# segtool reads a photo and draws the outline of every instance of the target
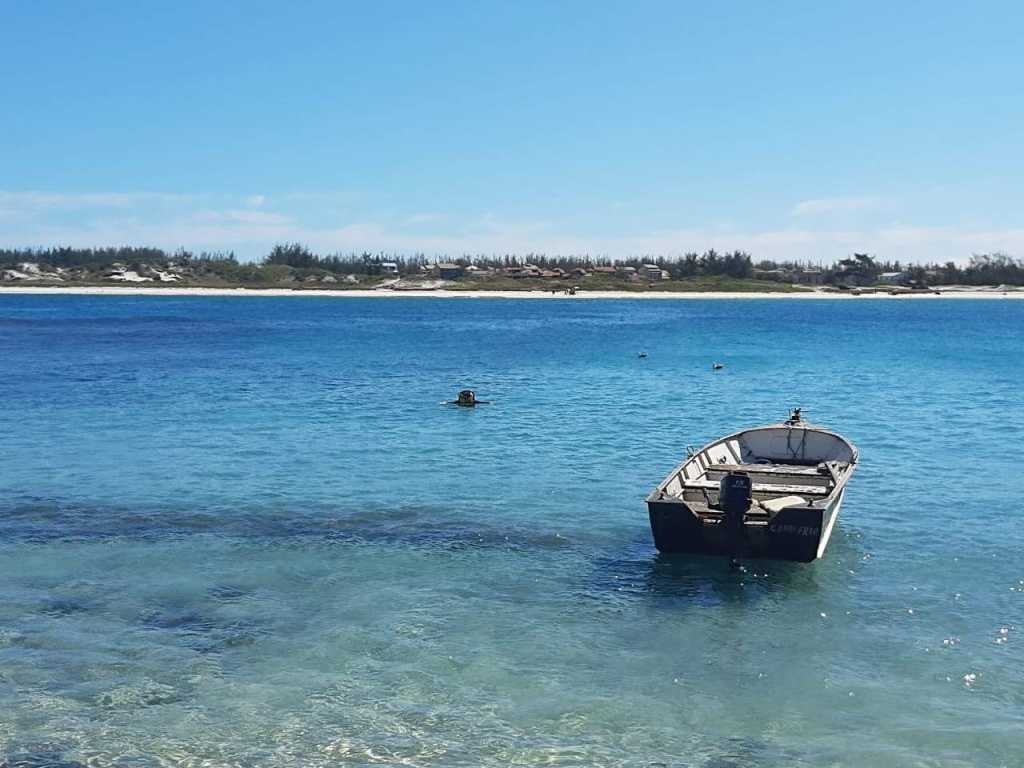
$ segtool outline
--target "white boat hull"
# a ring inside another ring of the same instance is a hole
[[[846,485],[859,458],[855,447],[838,435],[798,420],[739,432],[708,444],[677,467],[646,500],[656,548],[663,553],[688,553],[750,558],[765,558],[808,562],[823,557],[836,525]],[[719,487],[725,478],[737,477],[749,485],[748,506],[736,515],[726,509]]]

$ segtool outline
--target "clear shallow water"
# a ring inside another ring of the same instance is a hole
[[[1024,303],[993,301],[544,301],[0,296],[0,765],[267,765],[892,766],[1018,765],[1024,750],[1024,574],[1019,445],[1024,436]],[[716,561],[664,559],[653,550],[642,496],[695,444],[743,426],[776,420],[796,405],[857,443],[863,456],[825,560],[810,566],[759,563],[736,575]],[[471,411],[438,405],[465,385],[496,404]]]

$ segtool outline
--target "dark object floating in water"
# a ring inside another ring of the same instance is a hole
[[[480,404],[490,404],[490,401],[478,400],[474,391],[469,389],[464,389],[459,392],[456,400],[443,402],[442,404],[456,405],[462,407],[474,407]]]
[[[712,365],[712,370],[720,370],[724,368],[724,364],[723,364],[716,362]]]
[[[784,423],[739,431],[715,441],[698,450],[688,447],[688,458],[671,472],[646,499],[655,545],[660,552],[714,555],[736,558],[764,558],[808,562],[823,556],[840,509],[846,485],[858,461],[858,449],[840,435],[803,421],[798,407]]]
[[[647,358],[647,356],[648,356],[646,352],[640,352],[638,355],[639,358]]]

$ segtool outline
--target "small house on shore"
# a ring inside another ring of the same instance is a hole
[[[659,266],[654,264],[644,264],[641,271],[641,275],[644,279],[652,281],[659,281],[669,279],[669,274]]]
[[[824,273],[817,269],[786,269],[782,268],[766,269],[755,268],[752,274],[755,279],[810,285],[821,285],[824,281]]]
[[[824,274],[822,270],[818,269],[799,269],[794,274],[794,282],[801,284],[812,285],[822,285],[824,282]]]
[[[879,274],[877,280],[878,283],[888,285],[905,285],[909,280],[909,275],[905,272],[902,271],[898,272],[888,272]]]
[[[542,271],[538,266],[527,264],[513,274],[513,277],[518,279],[527,278],[537,278],[542,277]]]
[[[461,265],[454,263],[437,263],[435,268],[439,278],[445,280],[452,280],[460,278],[464,275],[464,269]]]

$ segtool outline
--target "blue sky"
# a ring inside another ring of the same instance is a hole
[[[743,247],[757,258],[832,260],[855,250],[903,260],[966,260],[972,252],[1000,250],[1024,257],[1024,60],[1019,51],[1024,4],[1006,3],[687,3],[677,2],[210,3],[0,2],[4,30],[0,56],[0,246],[139,244],[234,250],[244,258],[259,258],[274,242],[300,240],[320,251],[378,250],[435,254],[531,252],[625,255]]]

